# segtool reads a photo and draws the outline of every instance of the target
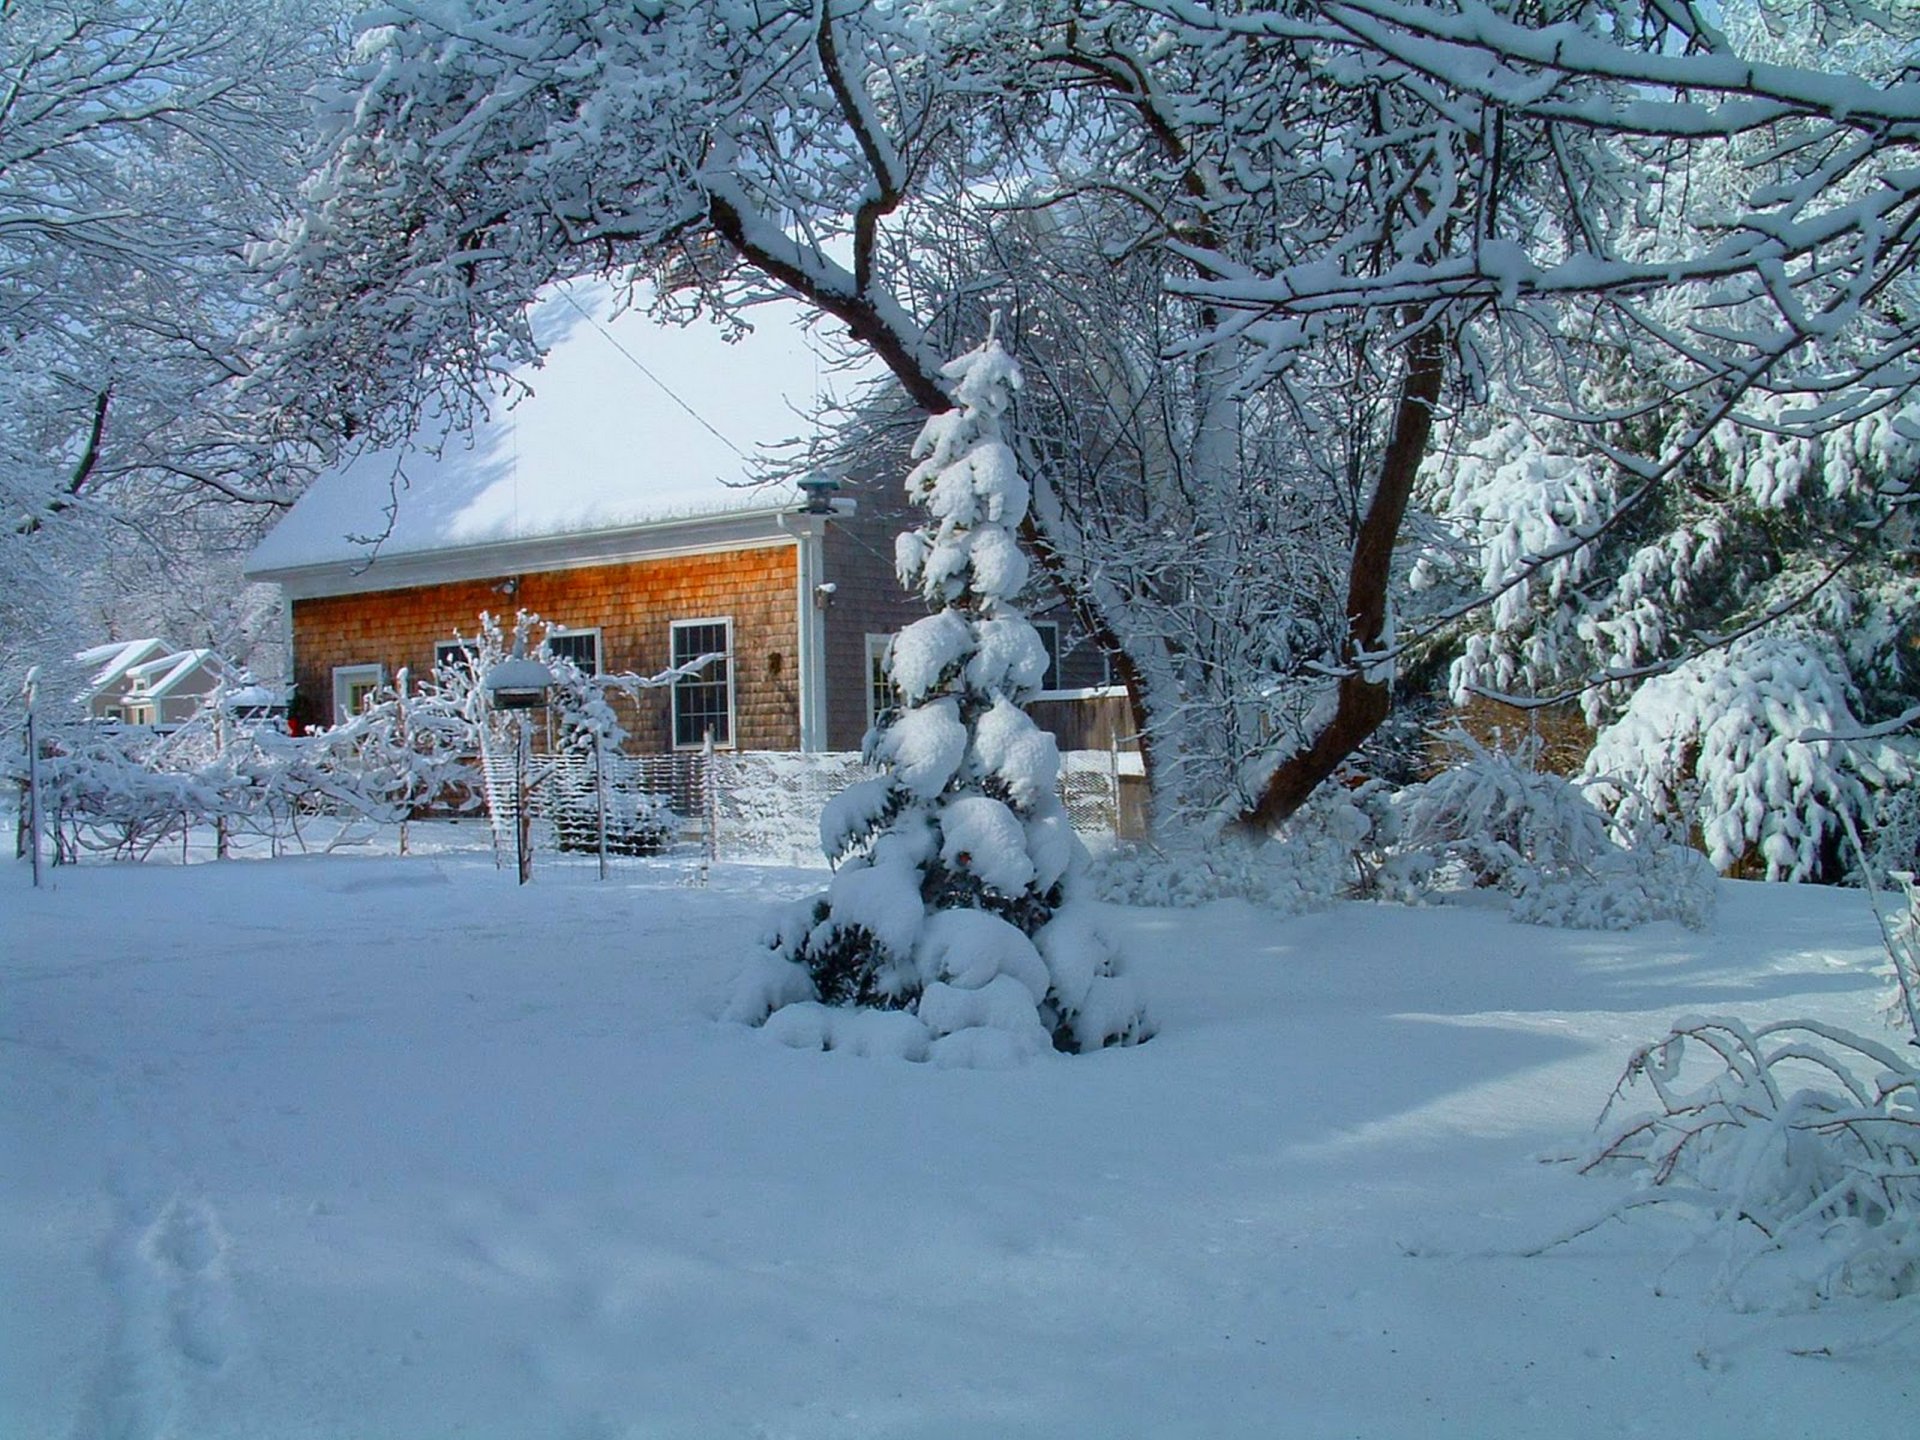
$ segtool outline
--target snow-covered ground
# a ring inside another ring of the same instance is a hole
[[[1857,894],[1729,883],[1709,934],[1661,924],[1626,936],[1528,929],[1491,910],[1350,906],[1291,920],[1229,903],[1198,912],[1115,911],[1162,1033],[1146,1047],[985,1073],[791,1050],[713,1017],[772,903],[819,885],[818,873],[723,866],[695,889],[684,865],[546,868],[523,890],[480,853],[367,856],[65,869],[35,894],[23,864],[0,872],[0,1437],[466,1437],[1251,1436],[1903,1436],[1915,1433],[1917,1332],[1837,1359],[1794,1354],[1882,1333],[1908,1312],[1883,1306],[1749,1314],[1707,1300],[1718,1257],[1675,1216],[1642,1213],[1531,1260],[1518,1253],[1596,1213],[1624,1185],[1542,1160],[1580,1145],[1628,1050],[1682,1012],[1817,1016],[1879,1034],[1878,936]]]

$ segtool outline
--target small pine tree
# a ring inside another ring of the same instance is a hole
[[[884,771],[838,795],[822,815],[822,845],[838,869],[828,891],[796,909],[769,943],[778,961],[771,978],[736,1010],[759,1020],[786,1003],[813,1001],[820,1043],[834,1045],[833,1017],[820,1006],[906,1011],[925,1027],[891,1027],[936,1060],[975,1064],[1052,1047],[1071,1052],[1145,1040],[1152,1029],[1090,912],[1069,897],[1085,856],[1057,793],[1058,749],[1021,708],[1045,673],[1045,647],[1014,601],[1029,571],[1014,534],[1028,507],[1028,487],[1001,432],[1001,418],[1022,381],[1017,363],[991,335],[985,345],[946,366],[958,408],[929,420],[915,447],[908,495],[928,512],[927,523],[900,536],[895,558],[902,583],[925,598],[933,611],[894,638],[886,666],[900,703],[880,717],[866,741],[866,757]]]

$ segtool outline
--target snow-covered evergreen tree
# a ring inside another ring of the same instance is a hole
[[[1835,879],[1852,865],[1843,815],[1869,835],[1898,828],[1889,809],[1910,781],[1920,750],[1898,730],[1920,702],[1920,576],[1912,557],[1912,521],[1887,505],[1920,476],[1919,405],[1875,413],[1813,435],[1794,434],[1790,420],[1819,406],[1813,395],[1755,402],[1749,415],[1715,425],[1673,482],[1639,505],[1631,524],[1609,525],[1643,481],[1621,457],[1661,454],[1695,415],[1674,405],[1601,435],[1496,395],[1497,419],[1456,443],[1426,477],[1430,507],[1453,530],[1458,549],[1430,548],[1414,566],[1414,587],[1445,596],[1472,588],[1497,597],[1471,619],[1450,678],[1456,700],[1476,690],[1527,697],[1577,693],[1587,722],[1599,733],[1585,772],[1624,839],[1640,840],[1672,824],[1691,832],[1718,868],[1761,864],[1772,879]],[[1619,378],[1592,403],[1629,414],[1648,400],[1637,379]],[[1873,857],[1879,869],[1913,865],[1909,847]]]
[[[1003,1063],[1052,1047],[1071,1052],[1145,1040],[1152,1029],[1092,912],[1068,896],[1084,855],[1056,791],[1058,749],[1021,707],[1040,681],[1047,661],[1040,638],[1013,601],[1029,571],[1014,534],[1028,506],[1029,489],[1001,432],[1001,418],[1021,384],[1020,368],[996,338],[946,366],[957,407],[928,421],[915,448],[908,495],[927,510],[927,523],[900,536],[896,555],[900,579],[934,608],[895,638],[886,664],[901,704],[880,717],[865,744],[883,774],[849,787],[822,814],[822,843],[837,870],[828,892],[796,909],[772,939],[771,983],[749,984],[736,1011],[753,1020],[777,1010],[773,1022],[791,1042],[876,1048],[954,1064]],[[843,1008],[905,1012],[877,1025]]]

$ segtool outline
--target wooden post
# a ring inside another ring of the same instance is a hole
[[[608,862],[607,843],[607,795],[602,738],[597,729],[593,734],[593,756],[594,760],[597,824],[598,878],[603,882],[607,877]]]
[[[520,712],[515,717],[516,730],[515,799],[516,807],[515,824],[518,883],[524,885],[530,880],[532,872],[531,829],[528,789],[528,774],[530,766],[530,729],[525,712]]]
[[[229,734],[227,724],[226,688],[223,683],[215,694],[213,720],[217,759],[223,763],[228,759]],[[231,824],[223,803],[216,812],[216,860],[230,860],[231,842]]]
[[[706,825],[706,851],[709,864],[717,863],[718,829],[718,814],[719,810],[714,761],[715,751],[712,732],[709,728],[704,737],[702,752],[702,786]]]
[[[409,681],[409,669],[401,666],[396,675],[393,744],[404,758],[405,778],[401,799],[403,810],[399,823],[398,854],[403,857],[409,855],[409,823],[413,797],[412,786],[414,777],[413,764],[414,758],[407,729],[406,698]]]
[[[36,889],[42,884],[41,859],[41,825],[39,763],[36,716],[37,686],[37,666],[27,672],[24,689],[26,708],[25,735],[27,751],[27,780],[24,813],[26,841],[31,856],[32,882]]]

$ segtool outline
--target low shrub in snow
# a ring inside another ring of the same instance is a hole
[[[679,823],[666,797],[641,791],[612,778],[599,779],[589,770],[566,770],[556,776],[543,797],[557,849],[567,852],[598,853],[604,816],[606,852],[613,855],[642,856],[659,854],[670,848],[678,832]]]
[[[1702,855],[1656,835],[1627,850],[1610,836],[1607,820],[1576,784],[1536,768],[1537,747],[1528,742],[1512,752],[1488,748],[1458,729],[1449,737],[1462,756],[1450,769],[1395,796],[1393,829],[1375,880],[1382,894],[1417,901],[1459,886],[1495,889],[1511,896],[1514,917],[1538,925],[1619,930],[1657,919],[1673,919],[1699,929],[1712,917],[1715,875]]]
[[[1218,899],[1240,899],[1289,915],[1319,909],[1354,890],[1368,866],[1361,849],[1375,830],[1375,818],[1367,813],[1374,791],[1354,792],[1328,785],[1297,813],[1277,837],[1264,841],[1230,833],[1116,847],[1092,861],[1088,883],[1098,897],[1119,904],[1189,909]]]
[[[1645,1187],[1610,1210],[1603,1220],[1652,1203],[1690,1208],[1710,1217],[1727,1241],[1730,1259],[1721,1286],[1738,1303],[1780,1302],[1808,1304],[1839,1296],[1893,1299],[1920,1294],[1920,1074],[1913,1055],[1811,1020],[1791,1020],[1751,1027],[1731,1018],[1689,1018],[1676,1022],[1667,1035],[1634,1051],[1602,1119],[1603,1138],[1584,1168],[1629,1168]],[[1621,1115],[1629,1096],[1650,1094],[1652,1109]]]
[[[1854,824],[1894,851],[1878,857],[1889,869],[1914,863],[1915,823],[1911,794],[1916,754],[1912,741],[1873,735],[1853,715],[1845,668],[1817,636],[1759,635],[1691,659],[1638,687],[1621,716],[1601,732],[1585,767],[1595,795],[1623,834],[1636,838],[1679,820],[1694,826],[1712,864],[1724,871],[1740,863],[1763,864],[1769,880],[1835,880],[1846,874],[1844,830]]]

